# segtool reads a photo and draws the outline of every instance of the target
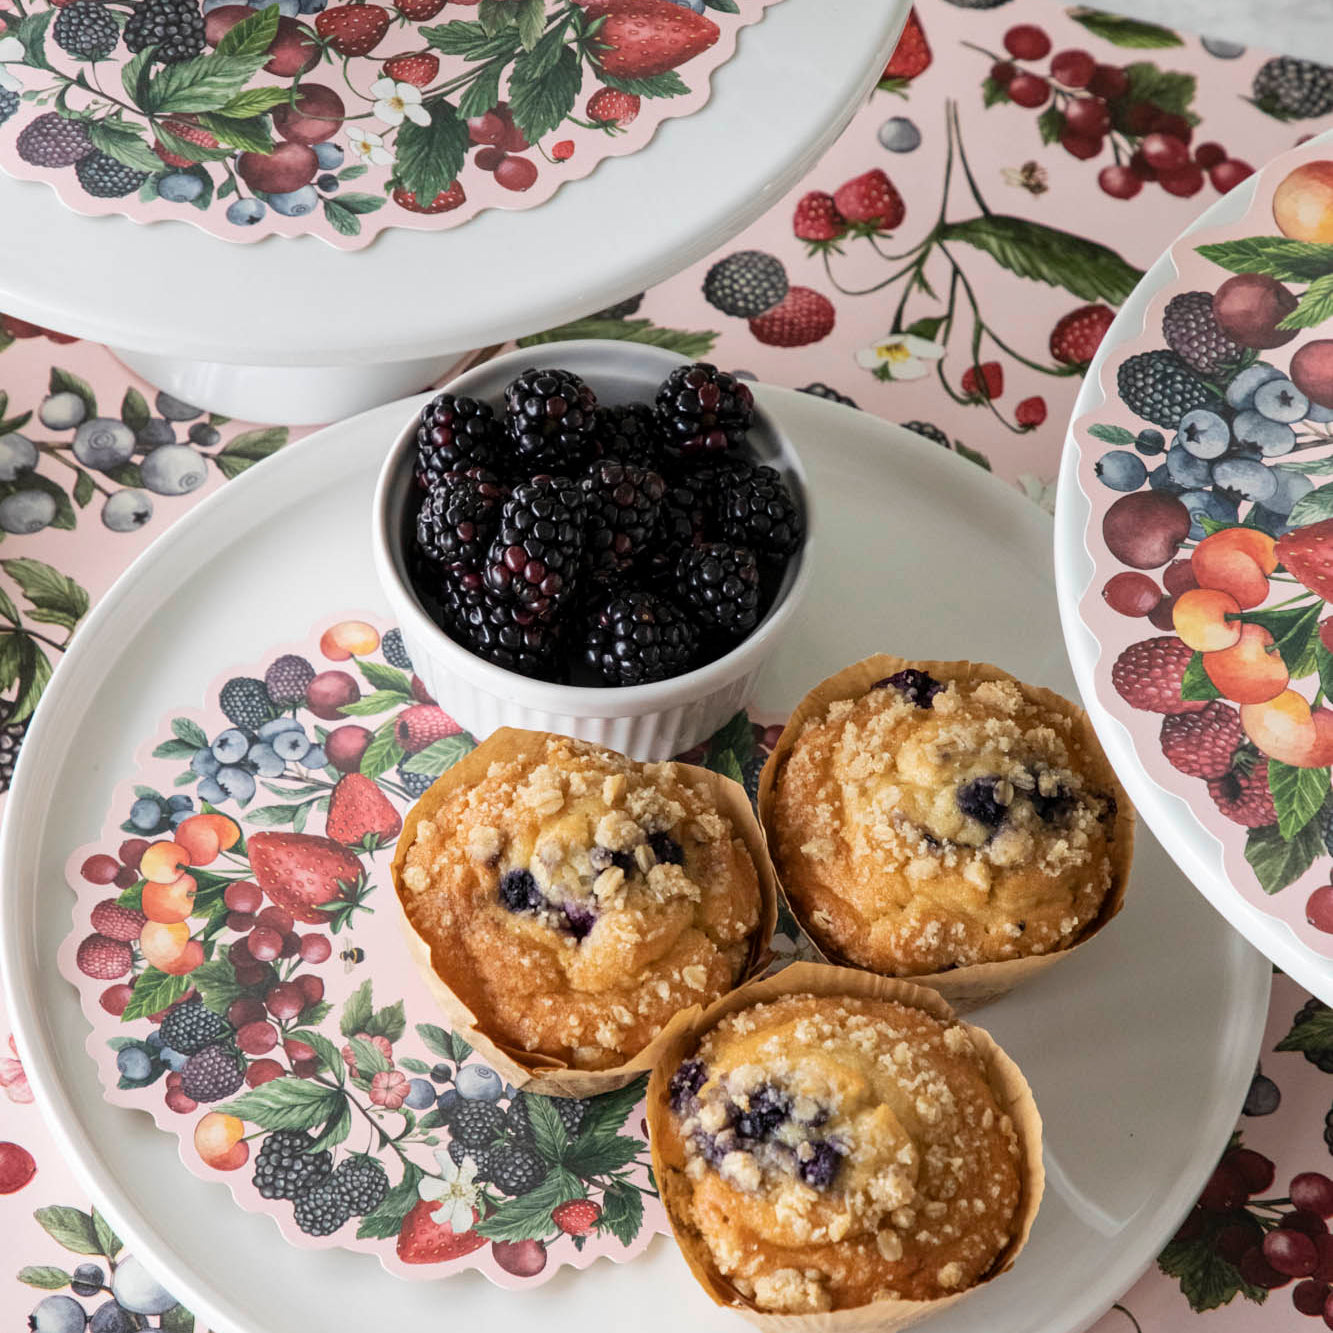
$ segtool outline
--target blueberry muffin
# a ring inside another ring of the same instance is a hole
[[[925,976],[963,967],[1056,954],[1083,940],[1118,908],[1132,843],[1132,813],[1082,712],[1051,692],[1030,687],[996,669],[965,663],[906,663],[881,657],[862,663],[819,687],[793,719],[770,760],[761,805],[779,877],[800,922],[827,954],[891,976]]]
[[[1006,1268],[1027,1234],[1040,1194],[1039,1123],[1021,1075],[985,1035],[958,1023],[939,997],[903,983],[881,982],[903,998],[798,991],[775,994],[771,982],[745,991],[768,992],[765,1003],[743,1003],[669,1057],[655,1073],[649,1099],[655,1169],[670,1220],[687,1258],[716,1299],[765,1313],[798,1314],[847,1310],[885,1301],[929,1302],[956,1296]],[[806,965],[798,980],[848,976],[844,970]],[[913,994],[936,1002],[923,1008],[910,1001]]]
[[[645,1049],[678,1012],[711,1002],[734,986],[760,953],[765,893],[755,859],[763,850],[756,826],[750,841],[718,803],[718,776],[673,763],[639,764],[604,748],[558,736],[508,730],[497,733],[427,793],[404,829],[394,874],[407,921],[429,948],[432,969],[488,1038],[520,1062],[588,1071],[616,1069]]]

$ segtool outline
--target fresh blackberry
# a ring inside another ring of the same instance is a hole
[[[1252,85],[1252,97],[1257,106],[1266,113],[1283,120],[1311,118],[1321,116],[1333,109],[1333,68],[1311,61],[1284,56],[1268,59],[1255,74]]]
[[[681,594],[702,625],[733,635],[743,634],[754,628],[759,618],[760,584],[758,565],[752,551],[720,543],[706,543],[688,550],[682,555],[677,568],[677,582]]]
[[[753,419],[753,394],[745,383],[706,362],[676,368],[660,386],[656,398],[657,415],[669,446],[684,462],[697,463],[743,444]]]
[[[821,382],[813,382],[798,391],[853,408],[859,408],[858,402],[828,385]]]
[[[658,471],[662,468],[664,454],[662,436],[655,412],[651,405],[640,402],[621,406],[599,406],[594,413],[594,433],[600,458]]]
[[[219,706],[227,718],[237,727],[243,730],[254,732],[264,723],[274,718],[274,709],[264,682],[255,678],[239,677],[228,680],[219,692]]]
[[[758,791],[760,776],[767,760],[765,755],[755,755],[742,766],[742,783],[752,803],[758,801]]]
[[[450,471],[439,476],[423,499],[417,518],[417,546],[424,556],[442,566],[459,569],[479,567],[498,528],[505,492],[495,475],[475,466],[465,471]]]
[[[488,1171],[489,1179],[503,1192],[510,1195],[518,1195],[530,1192],[545,1179],[548,1169],[546,1163],[533,1151],[525,1147],[505,1143],[493,1150]]]
[[[557,627],[542,622],[533,611],[482,593],[475,601],[468,595],[460,595],[455,602],[451,626],[454,636],[474,654],[493,664],[531,678],[554,680],[558,674],[557,654],[559,635]]]
[[[475,1179],[487,1180],[493,1154],[489,1148],[477,1148],[469,1147],[456,1140],[451,1140],[448,1145],[448,1153],[455,1164],[461,1168],[465,1158],[471,1158],[476,1168]]]
[[[658,473],[636,466],[610,461],[599,461],[579,483],[585,499],[584,558],[587,567],[596,574],[611,575],[624,573],[648,548],[649,538],[656,528],[666,485]]]
[[[785,268],[776,256],[757,250],[744,250],[727,255],[708,270],[703,283],[703,294],[708,303],[728,315],[748,319],[756,318],[780,303],[788,294],[789,284]]]
[[[22,102],[18,93],[8,89],[0,89],[0,124],[7,122],[17,111]]]
[[[421,410],[416,436],[416,454],[415,479],[422,490],[429,491],[438,479],[448,472],[474,468],[492,469],[500,462],[502,451],[502,430],[489,404],[467,397],[456,397],[449,393],[440,393]]]
[[[358,1154],[344,1160],[333,1173],[332,1181],[341,1191],[353,1216],[364,1216],[379,1206],[388,1190],[389,1182],[384,1168],[374,1157]]]
[[[905,429],[926,437],[947,450],[952,448],[951,442],[943,430],[931,423],[919,421],[910,421],[899,424]]]
[[[295,1130],[275,1130],[266,1135],[256,1156],[252,1182],[264,1199],[293,1199],[306,1190],[328,1178],[331,1170],[331,1155],[326,1149],[313,1154],[309,1152],[315,1141],[311,1134]]]
[[[653,593],[634,589],[615,589],[593,604],[588,614],[583,659],[610,685],[629,686],[667,679],[688,671],[698,651],[698,630],[672,602]]]
[[[17,760],[28,726],[27,720],[19,723],[10,723],[0,726],[0,793],[7,792],[11,786]]]
[[[1134,355],[1120,365],[1117,374],[1118,395],[1134,414],[1157,425],[1174,429],[1187,412],[1201,408],[1216,412],[1223,409],[1223,402],[1194,375],[1184,361],[1173,351],[1156,350]]]
[[[66,53],[79,59],[97,61],[109,55],[119,41],[119,28],[111,12],[98,0],[75,0],[58,11],[52,32],[55,43]]]
[[[771,467],[758,467],[749,477],[739,481],[722,494],[720,508],[720,528],[722,537],[729,543],[750,548],[761,558],[784,559],[794,553],[800,546],[804,531],[802,516],[793,496],[780,474]]]
[[[577,1138],[587,1112],[591,1105],[591,1101],[587,1099],[557,1098],[552,1100],[558,1115],[571,1139]]]
[[[212,1044],[203,1048],[188,1058],[181,1070],[181,1091],[196,1102],[205,1103],[221,1100],[235,1093],[244,1084],[244,1064],[232,1050],[221,1044]]]
[[[529,473],[552,471],[577,473],[595,456],[596,396],[580,377],[566,370],[528,368],[505,388],[506,435],[519,464]]]
[[[316,674],[314,667],[306,658],[296,654],[284,654],[274,661],[267,669],[264,680],[266,692],[273,705],[279,709],[299,707],[305,703],[308,689]]]
[[[162,1020],[159,1031],[163,1045],[184,1055],[192,1055],[228,1035],[231,1029],[226,1020],[205,1007],[201,1001],[193,1000],[172,1009]]]
[[[515,488],[502,510],[498,530],[491,546],[483,576],[487,588],[499,599],[517,603],[542,618],[551,616],[572,596],[582,552],[585,500],[577,484],[566,477],[539,476]]]
[[[56,112],[48,112],[38,116],[26,125],[16,139],[16,149],[21,159],[29,164],[52,168],[70,167],[92,149],[85,122],[67,118]]]
[[[434,778],[428,775],[408,772],[401,763],[397,769],[397,779],[413,800],[419,799],[434,782]]]
[[[1306,1060],[1315,1065],[1324,1073],[1333,1073],[1333,1042],[1321,1049],[1306,1049],[1302,1052]],[[1328,1006],[1318,999],[1310,997],[1294,1017],[1292,1025],[1294,1028],[1312,1019],[1318,1014],[1327,1010]],[[1329,1140],[1331,1152],[1333,1150],[1333,1140]]]
[[[351,1212],[348,1200],[335,1180],[329,1178],[301,1193],[294,1201],[294,1219],[298,1228],[305,1234],[318,1237],[330,1235],[340,1229],[348,1220]]]
[[[405,671],[413,671],[413,665],[405,647],[401,630],[395,627],[385,632],[381,640],[381,652],[387,662],[391,665]]]
[[[139,0],[126,23],[124,35],[127,48],[135,54],[150,47],[154,48],[153,59],[164,64],[178,63],[200,55],[205,48],[205,24],[198,0]]]
[[[460,1099],[451,1112],[448,1121],[451,1137],[455,1140],[471,1147],[486,1148],[502,1135],[506,1126],[506,1113],[493,1103],[478,1100]]]
[[[1182,292],[1171,299],[1165,309],[1162,322],[1163,334],[1168,345],[1193,370],[1203,377],[1214,377],[1245,356],[1245,349],[1224,334],[1213,314],[1213,295],[1207,291]]]
[[[100,198],[122,198],[134,193],[147,178],[147,173],[125,165],[113,157],[94,148],[80,158],[74,167],[78,181],[89,195]]]
[[[708,517],[705,496],[699,487],[691,480],[670,485],[664,493],[659,514],[659,525],[653,541],[653,564],[658,565],[660,556],[666,562],[666,566],[672,573],[682,551],[704,540]]]

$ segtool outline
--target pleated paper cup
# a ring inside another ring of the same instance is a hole
[[[685,1222],[683,1205],[690,1187],[684,1175],[684,1160],[669,1160],[666,1153],[670,1079],[681,1062],[696,1051],[703,1036],[727,1016],[754,1005],[798,995],[890,1001],[921,1010],[942,1022],[955,1021],[955,1012],[936,990],[861,970],[800,961],[769,977],[750,982],[721,998],[672,1035],[661,1053],[650,1080],[646,1108],[654,1175],[677,1243],[696,1280],[716,1304],[733,1310],[758,1328],[778,1333],[893,1333],[957,1303],[1010,1269],[1028,1240],[1043,1194],[1042,1123],[1030,1089],[1018,1066],[983,1029],[961,1023],[983,1063],[988,1081],[1003,1112],[1011,1116],[1022,1152],[1020,1171],[1021,1194],[1009,1243],[983,1277],[970,1288],[930,1301],[887,1299],[843,1310],[803,1314],[778,1314],[757,1309],[716,1267],[704,1237]]]
[[[598,1071],[573,1069],[561,1059],[504,1044],[490,1033],[450,985],[450,977],[463,960],[441,955],[414,927],[405,906],[401,872],[420,823],[433,817],[455,793],[477,785],[495,762],[527,761],[540,764],[548,740],[568,741],[569,737],[503,727],[438,778],[406,815],[391,867],[400,909],[400,922],[411,954],[453,1031],[462,1036],[505,1081],[544,1095],[584,1098],[621,1088],[653,1067],[661,1050],[703,1010],[696,1004],[678,1012],[644,1048],[620,1066]],[[737,984],[761,973],[771,959],[769,945],[777,919],[777,883],[762,831],[743,787],[712,770],[685,764],[672,764],[684,783],[704,786],[717,810],[730,821],[734,835],[744,842],[757,872],[760,897],[759,918],[747,964]]]
[[[808,719],[823,715],[831,702],[862,698],[877,682],[908,667],[920,669],[941,682],[977,683],[1000,680],[1016,684],[1029,702],[1072,720],[1082,749],[1081,768],[1096,785],[1112,793],[1117,806],[1110,848],[1111,882],[1096,918],[1066,947],[1051,952],[998,961],[962,965],[940,972],[904,976],[916,984],[937,991],[960,1012],[969,1012],[1004,995],[1066,959],[1100,932],[1121,910],[1130,875],[1136,820],[1132,804],[1107,760],[1086,713],[1074,703],[1045,688],[1029,685],[994,665],[964,661],[913,661],[880,653],[849,666],[815,686],[794,709],[761,774],[758,795],[759,813],[773,856],[781,890],[792,913],[823,959],[835,965],[858,968],[867,966],[842,954],[836,943],[803,906],[800,889],[790,872],[784,874],[774,821],[777,781]]]

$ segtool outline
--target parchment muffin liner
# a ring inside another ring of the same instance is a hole
[[[1002,1110],[1011,1116],[1022,1151],[1020,1174],[1021,1193],[1009,1243],[980,1281],[966,1290],[928,1301],[888,1299],[837,1311],[802,1314],[782,1314],[759,1310],[716,1268],[704,1237],[683,1220],[679,1204],[686,1188],[682,1163],[666,1160],[662,1147],[669,1106],[669,1080],[681,1062],[695,1051],[704,1035],[726,1017],[748,1007],[795,995],[858,998],[894,1002],[920,1010],[946,1023],[957,1016],[939,992],[905,980],[884,977],[863,970],[799,961],[772,975],[738,987],[677,1028],[663,1046],[649,1082],[646,1109],[653,1169],[673,1234],[696,1280],[716,1304],[733,1310],[760,1329],[782,1333],[894,1333],[961,1301],[1011,1268],[1028,1239],[1043,1195],[1042,1122],[1030,1089],[1018,1066],[983,1029],[962,1023],[984,1065],[988,1081]]]
[[[479,1020],[449,984],[447,977],[463,960],[442,957],[416,929],[406,910],[402,881],[403,867],[421,821],[429,819],[457,792],[480,783],[493,763],[519,761],[542,762],[548,740],[568,741],[567,736],[503,727],[438,778],[405,815],[391,869],[400,908],[400,920],[409,950],[453,1030],[465,1039],[505,1081],[544,1095],[584,1098],[621,1088],[653,1067],[661,1050],[703,1010],[698,1003],[678,1012],[640,1052],[619,1066],[595,1071],[573,1069],[560,1059],[502,1044],[485,1031]],[[744,842],[756,869],[760,896],[759,917],[748,962],[737,984],[761,973],[771,960],[769,945],[777,920],[777,882],[763,834],[743,787],[716,772],[692,765],[671,764],[685,783],[704,787],[717,810],[730,821],[734,834]]]
[[[964,661],[916,661],[879,653],[851,665],[814,686],[796,706],[761,773],[758,795],[759,811],[783,895],[792,914],[823,959],[835,965],[859,969],[865,966],[844,956],[794,900],[789,883],[785,883],[774,819],[777,779],[807,720],[823,713],[833,701],[861,698],[881,679],[913,666],[944,682],[976,683],[1003,680],[1017,684],[1028,701],[1073,720],[1084,748],[1083,768],[1094,784],[1113,793],[1117,808],[1110,850],[1112,880],[1097,916],[1067,947],[1044,954],[960,966],[941,972],[906,976],[914,983],[938,991],[959,1012],[969,1012],[1002,996],[1074,954],[1121,911],[1131,870],[1136,819],[1131,803],[1104,754],[1085,711],[1051,690],[1027,684],[994,665]]]

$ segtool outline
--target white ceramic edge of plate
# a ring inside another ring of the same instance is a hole
[[[1127,729],[1100,703],[1095,682],[1102,649],[1080,616],[1079,606],[1096,573],[1085,541],[1091,506],[1077,479],[1079,446],[1073,432],[1074,423],[1106,401],[1099,377],[1111,351],[1141,336],[1149,303],[1177,274],[1168,248],[1147,271],[1111,324],[1087,373],[1069,421],[1058,480],[1054,543],[1055,575],[1060,614],[1071,664],[1086,708],[1106,752],[1146,824],[1193,885],[1247,940],[1308,990],[1327,1003],[1333,1003],[1333,963],[1305,948],[1285,923],[1258,910],[1240,896],[1226,875],[1221,843],[1198,823],[1186,802],[1151,779],[1140,762]],[[1250,205],[1258,179],[1257,173],[1203,212],[1180,236],[1238,221]],[[1333,143],[1333,130],[1313,142]]]
[[[85,1137],[68,1096],[52,1069],[52,1053],[42,1019],[25,1001],[33,982],[34,953],[17,924],[19,894],[3,887],[18,880],[24,851],[42,838],[41,819],[23,823],[6,817],[0,830],[0,980],[28,1074],[48,1128],[80,1184],[98,1204],[130,1250],[215,1333],[250,1333],[221,1293],[195,1281],[187,1258],[160,1234],[130,1193],[103,1180],[96,1165],[99,1150]],[[1204,1108],[1195,1149],[1148,1225],[1135,1227],[1132,1244],[1091,1275],[1063,1333],[1080,1333],[1098,1320],[1149,1266],[1198,1193],[1234,1125],[1235,1110],[1250,1079],[1253,1054],[1237,1065],[1235,1098],[1218,1097]],[[301,439],[205,500],[136,559],[94,609],[80,631],[86,643],[96,638],[176,545],[186,543],[197,518],[244,500],[257,488],[274,486],[283,470],[300,466],[306,452],[318,449],[333,435],[383,421],[385,439],[393,438],[394,425],[420,396],[381,407]],[[952,488],[979,491],[1009,520],[1026,527],[1040,511],[1016,491],[965,460],[939,450],[936,444],[890,423],[878,421],[892,447],[916,449],[939,460]],[[10,807],[22,807],[39,770],[36,756],[57,727],[65,694],[78,687],[81,658],[72,653],[57,667],[28,733],[10,794]],[[1253,954],[1253,967],[1236,969],[1236,1007],[1245,1027],[1231,1030],[1232,1048],[1257,1053],[1266,1021],[1271,974],[1267,964]],[[798,418],[805,411],[817,429],[821,414],[854,411],[795,391],[761,386],[760,392],[771,399],[770,410]],[[80,1003],[71,987],[69,1004]]]

